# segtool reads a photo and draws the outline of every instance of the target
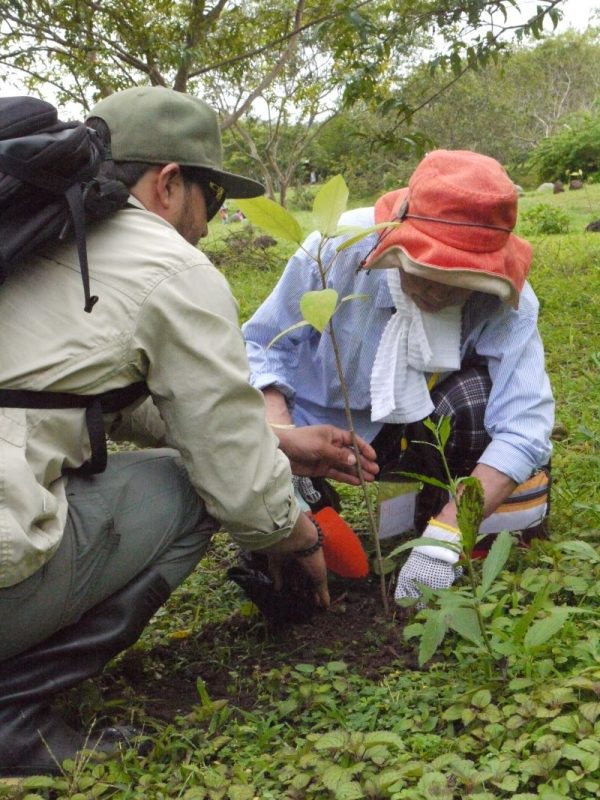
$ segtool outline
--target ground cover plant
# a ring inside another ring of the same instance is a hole
[[[383,619],[376,577],[356,583],[332,582],[333,606],[306,625],[270,631],[234,584],[225,579],[225,570],[236,558],[235,550],[221,534],[210,554],[158,614],[138,645],[117,661],[100,681],[89,682],[64,698],[64,713],[87,725],[107,720],[132,721],[146,731],[148,755],[127,754],[120,760],[67,764],[63,777],[0,783],[0,798],[121,798],[262,800],[445,799],[587,800],[600,795],[600,365],[600,234],[584,232],[587,223],[600,217],[600,185],[558,195],[527,194],[521,201],[522,210],[547,202],[569,213],[571,233],[534,235],[535,257],[530,278],[541,304],[541,328],[558,409],[554,437],[552,537],[525,550],[514,549],[481,608],[488,625],[499,634],[513,631],[491,673],[479,647],[450,630],[431,659],[419,668],[417,639],[431,612],[398,610],[393,619]],[[211,224],[208,249],[230,253],[220,261],[247,318],[275,282],[290,248],[280,244],[257,249],[243,224]],[[358,530],[366,530],[364,505],[357,489],[342,488],[346,518]],[[244,247],[227,244],[231,235],[248,237]],[[558,620],[553,609],[564,609]]]

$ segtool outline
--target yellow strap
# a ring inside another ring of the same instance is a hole
[[[427,387],[430,392],[437,382],[439,378],[439,372],[435,372],[430,376],[427,382]]]
[[[459,528],[450,525],[442,522],[432,517],[429,521],[429,523],[455,534],[460,534]]]
[[[429,378],[427,382],[427,387],[430,392],[437,382],[439,378],[439,372],[434,372]],[[403,452],[407,449],[408,445],[408,440],[403,436],[400,442],[400,451]]]

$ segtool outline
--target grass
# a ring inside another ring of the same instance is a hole
[[[572,233],[584,232],[587,224],[600,218],[600,184],[584,184],[583,189],[572,191],[567,189],[563,192],[555,195],[551,192],[527,192],[520,198],[519,207],[521,213],[529,210],[534,206],[541,203],[546,204],[553,208],[561,209],[567,212],[571,221],[571,229]]]
[[[88,722],[96,715],[126,715],[144,723],[154,748],[146,759],[130,753],[109,762],[67,765],[62,779],[34,778],[16,784],[0,783],[0,797],[85,800],[89,798],[226,800],[350,800],[354,798],[512,800],[587,800],[600,795],[600,567],[600,234],[583,233],[586,224],[600,213],[600,185],[557,196],[528,193],[521,201],[522,210],[542,202],[559,205],[569,213],[572,233],[534,238],[535,258],[530,277],[542,307],[540,326],[557,403],[555,435],[552,540],[511,556],[510,569],[502,575],[490,618],[500,625],[522,618],[541,594],[572,610],[567,623],[546,641],[508,656],[490,680],[473,646],[449,636],[429,668],[415,671],[410,637],[384,670],[368,675],[340,660],[334,639],[307,663],[304,648],[270,637],[236,588],[222,574],[235,555],[225,536],[219,536],[214,548],[147,629],[139,645],[107,674],[103,699],[93,683],[70,695],[70,706]],[[255,253],[243,239],[244,225],[212,225],[208,246],[222,262],[245,319],[269,292],[290,252],[280,245]],[[168,689],[181,690],[186,679],[195,694],[183,712],[166,721],[152,713],[152,703],[169,703]],[[375,662],[383,646],[374,628],[354,644],[357,651]],[[344,492],[352,524],[361,527],[361,502],[352,490]],[[593,549],[579,555],[560,548],[565,540],[591,543]],[[533,617],[543,621],[546,606],[540,599]],[[141,681],[131,680],[133,667],[141,672]],[[402,622],[393,623],[401,638]]]

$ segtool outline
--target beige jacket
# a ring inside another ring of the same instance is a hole
[[[288,536],[299,513],[291,485],[289,465],[265,419],[262,395],[248,384],[249,371],[235,301],[225,279],[199,250],[188,244],[167,222],[140,207],[124,209],[89,232],[87,241],[92,292],[101,298],[90,314],[84,312],[79,264],[75,248],[70,245],[23,265],[0,288],[0,387],[93,394],[146,379],[152,399],[105,420],[114,440],[127,438],[142,445],[168,445],[180,451],[192,482],[209,510],[244,548],[258,549]],[[91,453],[82,409],[44,411],[4,408],[0,410],[0,587],[10,586],[30,576],[52,556],[61,541],[68,510],[63,469],[81,465]]]

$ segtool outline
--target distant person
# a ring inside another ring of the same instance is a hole
[[[324,265],[330,264],[326,284],[342,297],[355,294],[367,297],[342,303],[333,320],[356,429],[374,448],[383,474],[402,469],[445,481],[445,474],[435,449],[419,443],[432,439],[422,420],[450,416],[453,430],[445,452],[454,477],[473,475],[483,483],[487,521],[513,494],[515,513],[507,515],[516,531],[527,527],[526,537],[543,534],[547,503],[536,505],[531,513],[515,515],[531,499],[547,492],[554,404],[537,325],[539,304],[526,278],[531,262],[531,246],[512,233],[517,217],[517,189],[497,161],[470,151],[432,151],[416,168],[407,187],[381,196],[374,206],[345,213],[339,223],[361,227],[393,221],[400,224],[371,234],[338,254],[341,237],[326,243],[321,252]],[[322,237],[313,232],[290,260],[273,292],[243,327],[254,385],[265,393],[269,421],[301,427],[323,422],[344,426],[345,414],[330,336],[309,326],[298,328],[268,347],[274,336],[300,320],[299,302],[305,292],[323,288],[314,259]],[[453,584],[457,556],[448,549],[424,546],[412,551],[399,576],[396,597],[419,597],[418,582],[442,589]],[[414,523],[417,530],[434,539],[458,539],[456,506],[444,490],[426,485],[418,498]]]

